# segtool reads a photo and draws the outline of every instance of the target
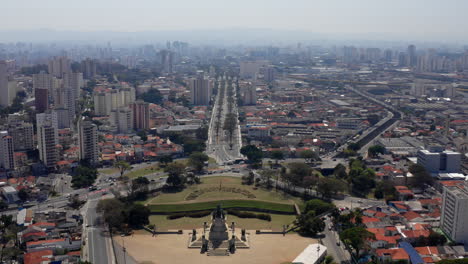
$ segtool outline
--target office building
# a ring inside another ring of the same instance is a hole
[[[198,72],[198,76],[189,80],[189,85],[191,93],[191,103],[194,105],[209,105],[211,97],[211,83],[209,79],[204,76],[203,72]]]
[[[9,135],[7,131],[0,131],[0,167],[5,169],[8,170],[13,170],[14,168],[14,155],[13,138]]]
[[[461,153],[446,150],[441,146],[431,146],[427,149],[417,151],[417,163],[425,168],[428,172],[432,174],[445,173],[459,173],[461,166]]]
[[[110,118],[111,125],[115,126],[118,133],[127,134],[127,133],[131,133],[133,130],[133,114],[131,109],[127,107],[121,107],[121,108],[111,111]]]
[[[8,69],[6,61],[0,61],[0,95],[1,93],[0,100],[0,106],[4,107],[8,107],[10,105],[9,98],[9,88],[8,81],[9,83],[8,76]]]
[[[38,96],[40,96],[39,100],[40,102],[35,106],[41,108],[41,112],[45,111],[48,107],[48,104],[54,102],[55,90],[59,87],[60,81],[54,77],[50,74],[43,72],[38,73],[40,74],[33,74],[33,88],[35,92],[36,102],[38,101]],[[46,93],[44,90],[47,90],[47,107],[44,109],[45,98],[43,97]]]
[[[450,238],[458,243],[463,243],[466,245],[468,242],[468,183],[466,182],[459,185],[453,186],[448,186],[444,187],[443,196],[442,209],[441,222],[440,226],[443,232],[450,237]]]
[[[269,62],[262,60],[259,60],[255,61],[241,61],[240,64],[240,77],[246,79],[251,78],[255,78],[256,74],[258,74],[261,68],[269,64],[267,63]]]
[[[90,121],[81,120],[78,122],[79,138],[79,156],[80,160],[85,160],[92,164],[97,164],[99,161],[98,135],[97,130],[97,126]]]
[[[415,67],[417,64],[417,60],[416,47],[413,45],[409,45],[407,51],[407,66],[411,67]]]
[[[15,151],[27,151],[35,149],[33,137],[34,133],[33,128],[33,124],[21,121],[19,122],[10,122],[8,128],[8,132],[13,138],[13,145]]]
[[[169,50],[161,50],[160,52],[161,64],[163,67],[163,73],[172,73],[173,71],[173,65],[174,57],[174,53]]]
[[[19,90],[18,89],[18,85],[17,81],[13,80],[10,80],[8,83],[8,101],[9,105],[13,105],[12,104],[15,98],[16,97]]]
[[[37,130],[37,135],[38,147],[40,159],[46,167],[50,168],[54,168],[59,160],[59,154],[57,149],[58,139],[58,125],[57,116],[55,112],[50,112],[46,113],[36,114]]]
[[[49,97],[47,89],[36,89],[34,90],[35,96],[35,105],[36,111],[37,113],[41,113],[45,112],[48,108],[49,106],[49,102],[48,97]]]
[[[389,49],[388,49],[384,51],[384,61],[387,62],[391,62],[393,58],[393,51]]]
[[[264,81],[268,83],[270,83],[274,81],[275,79],[276,71],[274,67],[272,66],[268,66],[264,68]]]
[[[254,86],[250,83],[245,89],[244,91],[243,102],[244,105],[256,105],[257,96],[256,95],[256,87]]]
[[[71,90],[75,101],[79,99],[81,88],[85,87],[84,86],[83,74],[78,72],[76,73],[69,72],[64,74],[64,78],[63,83],[64,87]]]
[[[87,59],[82,61],[81,64],[81,70],[83,73],[83,78],[89,80],[93,79],[97,74],[97,61],[92,59],[87,58]]]
[[[133,122],[134,129],[138,130],[143,129],[149,129],[149,104],[143,101],[136,101],[130,105],[131,110],[132,108],[133,116]]]
[[[63,107],[58,107],[52,110],[52,111],[56,113],[57,119],[57,123],[58,129],[71,128],[72,126],[72,121],[70,118],[70,113],[68,109]]]
[[[67,57],[61,56],[59,57],[55,57],[51,60],[49,61],[48,66],[48,72],[55,77],[59,78],[63,78],[65,73],[70,73],[71,71],[71,61]]]

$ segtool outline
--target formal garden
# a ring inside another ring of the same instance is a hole
[[[210,217],[210,213],[217,205],[221,205],[226,211],[228,215],[229,221],[234,221],[241,227],[251,229],[258,229],[281,230],[284,225],[291,225],[296,218],[296,214],[295,203],[298,207],[302,207],[302,200],[284,193],[273,188],[268,189],[263,187],[253,185],[243,184],[243,179],[239,177],[211,176],[213,177],[202,177],[199,184],[193,184],[178,192],[161,192],[143,202],[151,211],[150,222],[156,225],[158,229],[185,229],[198,228],[204,221],[209,222]]]

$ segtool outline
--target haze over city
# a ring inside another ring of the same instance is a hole
[[[353,1],[332,0],[328,1],[317,1],[297,0],[293,1],[261,0],[217,1],[213,0],[191,1],[182,0],[168,1],[160,1],[140,0],[136,1],[112,0],[95,1],[91,0],[75,1],[45,0],[45,1],[20,0],[16,1],[5,1],[2,5],[3,14],[0,20],[1,40],[10,34],[18,40],[26,40],[24,36],[13,35],[11,31],[33,31],[32,39],[41,34],[35,30],[45,29],[62,32],[62,34],[41,33],[56,38],[57,41],[73,39],[77,40],[99,38],[106,36],[114,37],[116,32],[128,33],[119,35],[119,39],[132,38],[137,40],[158,39],[165,36],[176,36],[184,40],[203,41],[192,35],[194,31],[211,32],[220,36],[220,39],[209,39],[221,41],[224,36],[230,39],[229,34],[234,33],[238,42],[256,40],[253,36],[242,34],[242,30],[256,30],[254,34],[263,34],[276,39],[269,39],[264,41],[292,41],[285,35],[288,31],[296,38],[303,40],[321,40],[325,39],[340,40],[371,40],[400,41],[404,40],[452,43],[467,39],[466,29],[468,25],[465,15],[468,5],[466,1],[453,0],[443,1],[434,0],[392,1],[359,0]],[[133,32],[155,32],[154,36],[131,34]],[[69,32],[101,32],[98,34],[70,34]]]

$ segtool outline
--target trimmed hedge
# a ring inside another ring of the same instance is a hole
[[[211,214],[211,211],[198,211],[196,212],[185,212],[172,214],[167,216],[168,221],[169,220],[172,220],[184,217],[197,218],[199,218],[207,216]]]
[[[270,221],[271,221],[271,215],[269,214],[258,214],[250,212],[241,211],[235,210],[229,209],[231,210],[227,210],[227,213],[238,217],[241,218],[256,218],[261,220]]]
[[[237,209],[247,211],[252,211],[272,213],[279,214],[295,214],[295,210],[293,205],[289,204],[277,203],[253,200],[222,200],[218,201],[214,201],[196,203],[174,204],[153,204],[147,205],[152,214],[168,214],[186,212],[213,210],[220,204],[223,209]]]

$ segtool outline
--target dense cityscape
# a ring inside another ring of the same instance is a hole
[[[182,36],[156,41],[137,40],[79,41],[0,41],[0,263],[165,264],[201,263],[208,264],[238,263],[255,264],[346,264],[369,263],[428,264],[465,264],[468,257],[468,45],[406,40],[390,41],[367,41],[338,40],[277,42],[271,39],[240,44],[192,42]]]

